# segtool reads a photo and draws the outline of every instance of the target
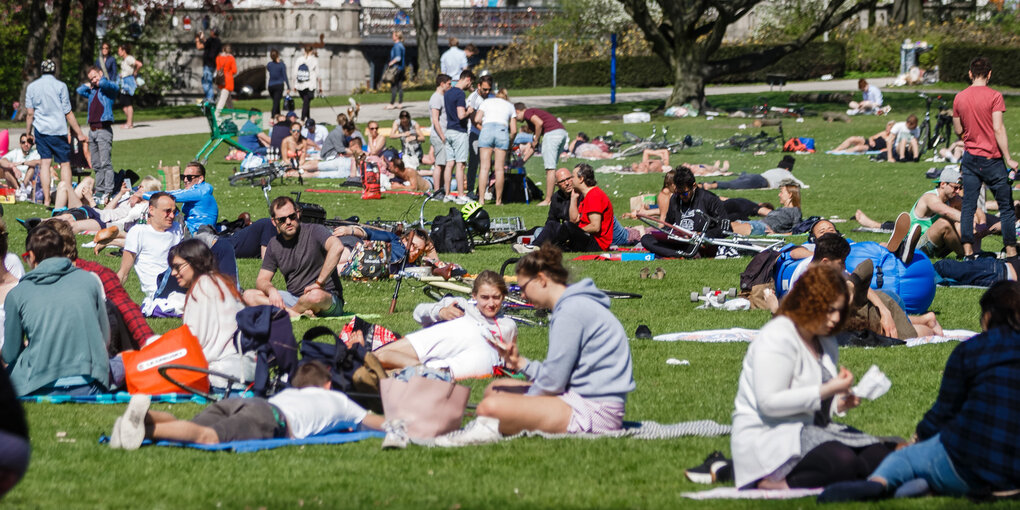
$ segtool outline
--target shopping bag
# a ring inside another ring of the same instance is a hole
[[[169,331],[156,340],[147,344],[143,349],[126,351],[122,353],[128,392],[132,394],[139,393],[153,395],[182,392],[181,388],[169,382],[158,373],[158,367],[169,364],[184,365],[208,370],[208,364],[198,340],[186,325]],[[169,370],[168,374],[176,380],[190,387],[206,392],[211,388],[207,374],[188,370]]]
[[[392,378],[383,379],[380,384],[384,414],[388,420],[404,420],[408,437],[414,439],[430,439],[460,428],[470,391],[468,387],[449,382],[416,376],[412,376],[407,382]]]

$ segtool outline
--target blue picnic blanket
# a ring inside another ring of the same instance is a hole
[[[70,396],[62,395],[50,396],[46,395],[40,396],[23,396],[18,399],[23,402],[56,404],[67,403],[106,404],[126,404],[130,402],[131,396],[128,392],[121,391],[116,393],[100,394],[84,396]],[[152,403],[187,403],[206,404],[210,402],[203,397],[187,393],[175,393],[173,394],[154,395],[150,398]],[[234,393],[231,398],[239,397],[248,398],[255,395],[250,392]]]
[[[144,441],[143,445],[155,446],[189,448],[205,451],[226,451],[236,453],[246,453],[288,446],[338,444],[350,443],[376,437],[381,438],[385,436],[384,432],[376,431],[348,431],[312,436],[301,439],[280,438],[276,439],[254,440],[242,440],[209,445],[171,441],[161,441],[153,443],[149,440]],[[103,444],[109,442],[109,436],[100,436],[99,443]]]

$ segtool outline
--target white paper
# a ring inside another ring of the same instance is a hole
[[[876,365],[872,365],[866,373],[852,389],[852,393],[858,397],[870,400],[874,400],[885,394],[891,387],[891,382],[888,378]]]

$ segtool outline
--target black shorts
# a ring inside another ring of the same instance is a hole
[[[286,427],[277,421],[277,415],[281,416],[267,400],[260,398],[231,398],[213,403],[189,421],[196,424],[212,428],[216,433],[220,442],[257,439],[267,439],[284,436],[286,432]]]
[[[126,107],[133,106],[133,96],[125,93],[121,93],[118,98],[119,106],[122,107]]]
[[[98,223],[101,229],[106,228],[107,224],[101,220],[99,212],[93,208],[88,206],[81,206],[83,207],[68,209],[65,213],[71,215],[76,220],[92,219]]]
[[[868,151],[881,151],[885,150],[887,146],[886,139],[880,137],[875,140],[873,144],[868,143]]]

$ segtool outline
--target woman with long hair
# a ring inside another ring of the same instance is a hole
[[[494,192],[492,196],[495,205],[502,205],[502,197],[504,185],[504,175],[506,156],[510,145],[510,141],[516,137],[517,127],[514,106],[508,100],[507,90],[504,88],[482,101],[475,116],[475,122],[481,124],[481,131],[479,137],[480,178],[478,182],[478,203],[484,205],[489,181],[490,167],[494,174]],[[494,165],[492,159],[494,155],[495,160]]]
[[[223,72],[223,84],[220,88],[219,95],[216,106],[216,111],[218,112],[227,106],[233,104],[230,96],[234,92],[235,88],[234,78],[238,71],[235,58],[232,53],[232,46],[226,43],[222,48],[221,52],[216,58],[216,66],[217,72]]]
[[[171,249],[168,256],[171,273],[181,287],[187,290],[183,316],[183,322],[199,340],[211,370],[224,373],[245,381],[253,380],[255,356],[240,354],[232,338],[237,328],[236,315],[245,305],[233,279],[219,272],[213,253],[206,244],[195,238],[184,241]],[[210,380],[214,387],[223,387],[227,384],[220,378],[213,376]]]
[[[791,232],[794,226],[802,220],[800,186],[796,184],[787,184],[780,186],[778,196],[781,207],[769,213],[763,219],[744,222],[736,221],[731,223],[732,232],[742,235],[760,236],[770,234]]]
[[[268,74],[267,87],[271,97],[272,104],[271,117],[275,119],[281,112],[280,107],[281,101],[285,90],[290,90],[290,84],[288,79],[286,66],[281,60],[279,50],[273,49],[270,52],[270,61],[266,65],[266,69]]]
[[[745,355],[736,398],[731,443],[735,479],[737,488],[780,489],[818,487],[843,480],[863,480],[896,445],[832,421],[832,414],[841,415],[860,404],[860,399],[850,391],[854,378],[848,369],[838,366],[838,345],[833,335],[841,328],[846,316],[850,298],[843,274],[829,264],[817,264],[810,267],[781,302],[776,316],[763,327]]]
[[[139,71],[142,67],[143,63],[130,54],[131,48],[129,44],[122,44],[118,46],[118,55],[121,59],[119,74],[120,98],[122,104],[122,108],[126,116],[125,129],[129,129],[133,128],[133,97],[138,87],[137,78]]]
[[[502,379],[491,383],[477,409],[478,418],[461,433],[470,442],[496,441],[501,435],[512,435],[524,430],[537,430],[550,433],[604,433],[621,429],[627,395],[635,389],[628,337],[619,321],[609,309],[610,299],[588,279],[568,285],[569,271],[562,265],[562,251],[547,242],[541,248],[522,257],[516,267],[517,282],[525,298],[539,308],[551,309],[548,352],[545,361],[529,360],[520,355],[515,342],[492,342],[507,368],[522,372],[528,380]]]

